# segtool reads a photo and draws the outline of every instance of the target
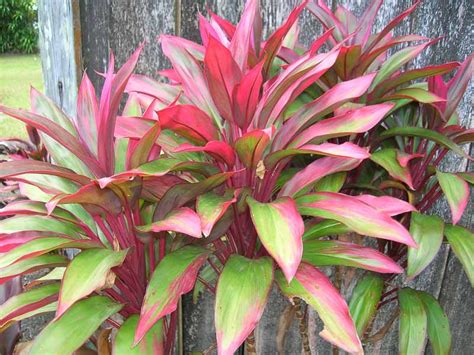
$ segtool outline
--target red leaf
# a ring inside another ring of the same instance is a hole
[[[208,85],[213,100],[222,116],[227,120],[232,120],[232,94],[235,85],[240,82],[242,74],[239,67],[232,57],[232,56],[229,50],[215,39],[210,37],[204,60],[204,67]]]
[[[262,61],[255,66],[244,75],[240,83],[235,86],[233,93],[233,117],[234,121],[242,130],[246,130],[250,124],[255,113],[260,96],[260,92],[263,80],[262,69],[264,62]]]
[[[219,140],[219,134],[217,129],[213,124],[212,119],[204,112],[196,106],[190,105],[174,105],[159,111],[158,110],[159,121],[163,129],[170,129],[190,140],[197,143],[202,144],[214,140]]]
[[[160,220],[149,225],[136,227],[139,231],[146,232],[152,231],[157,233],[164,231],[172,231],[189,235],[195,238],[202,238],[201,221],[198,215],[191,209],[186,207],[182,207],[172,211],[166,215],[164,219]]]
[[[278,195],[279,196],[293,196],[306,187],[325,176],[338,172],[345,171],[349,171],[357,167],[361,162],[361,160],[349,158],[333,157],[325,157],[315,161],[297,173],[283,186]]]
[[[235,162],[235,153],[233,149],[230,145],[223,141],[210,141],[204,146],[194,146],[186,143],[179,146],[173,151],[174,153],[185,152],[205,152],[224,163],[229,167],[233,166]]]

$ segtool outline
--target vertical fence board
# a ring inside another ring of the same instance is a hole
[[[66,112],[71,115],[75,114],[77,84],[78,83],[77,70],[78,63],[76,61],[74,44],[73,15],[73,11],[72,0],[40,0],[38,3],[39,39],[42,64],[42,69],[46,94],[52,99]]]

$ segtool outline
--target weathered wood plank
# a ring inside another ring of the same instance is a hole
[[[99,1],[87,0],[80,0],[83,54],[83,64],[96,88],[100,88],[102,81],[93,71],[105,72],[109,59],[109,49],[114,52],[117,67],[123,64],[137,47],[144,41],[146,42],[145,48],[137,65],[137,72],[156,77],[156,72],[168,66],[168,62],[161,50],[157,37],[161,34],[175,34],[175,5],[173,0],[154,1],[144,0],[103,0]]]
[[[76,51],[74,46],[73,11],[73,0],[40,0],[38,3],[38,20],[41,25],[39,27],[39,39],[42,62],[42,69],[46,94],[51,98],[66,112],[71,115],[75,115],[77,85],[78,86],[77,68],[78,64],[75,55]]]

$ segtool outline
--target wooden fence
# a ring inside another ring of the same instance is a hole
[[[148,42],[138,64],[137,72],[155,76],[157,71],[166,67],[168,63],[155,39],[160,33],[177,34],[198,41],[197,14],[206,12],[206,6],[233,22],[237,22],[244,5],[243,0],[40,0],[38,4],[42,63],[45,81],[46,93],[62,106],[67,113],[74,114],[77,85],[83,69],[87,71],[97,89],[101,86],[101,80],[93,71],[105,71],[108,61],[109,48],[114,51],[118,65],[122,64],[143,39]],[[397,34],[417,33],[432,38],[444,35],[444,39],[424,53],[413,65],[419,66],[455,60],[462,61],[473,49],[473,21],[474,3],[470,0],[424,0],[414,15],[397,29]],[[461,266],[448,247],[444,247],[436,259],[422,276],[409,283],[410,287],[427,291],[439,299],[449,317],[453,333],[453,354],[474,354],[474,302],[473,291]],[[189,297],[185,297],[183,303],[184,316],[183,323],[184,353],[207,350],[215,341],[213,330],[213,300],[209,297],[200,299],[198,305],[193,305]],[[288,303],[274,291],[256,333],[258,354],[277,354],[277,327],[280,316]],[[265,31],[273,29],[281,23],[289,12],[300,1],[294,0],[261,0]],[[332,348],[317,336],[322,326],[316,314],[309,309],[308,317],[310,342],[312,354],[332,354]],[[398,340],[398,321],[395,321],[386,337],[380,342],[367,346],[367,353],[397,354]],[[386,0],[377,21],[379,27],[412,4],[412,0]],[[321,28],[309,12],[305,11],[300,20],[302,42],[309,42],[321,33]],[[289,330],[284,352],[288,354],[302,353],[296,320]],[[473,127],[472,108],[473,86],[472,83],[461,105],[461,117],[465,125]],[[328,4],[334,7],[341,3],[360,16],[370,0],[327,0]],[[443,167],[447,170],[474,170],[466,161],[455,157],[449,157]],[[474,227],[473,198],[462,222],[466,226]],[[375,322],[374,329],[380,327],[386,319],[390,318],[393,310],[388,306],[386,310]],[[449,216],[446,204],[441,203],[434,210],[443,217]]]

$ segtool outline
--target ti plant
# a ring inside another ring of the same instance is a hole
[[[370,325],[382,305],[398,299],[400,307],[400,352],[410,354],[420,353],[427,335],[436,353],[448,353],[451,339],[447,319],[437,301],[426,293],[403,287],[406,280],[418,276],[436,256],[445,236],[473,283],[474,235],[457,224],[467,204],[472,174],[441,172],[440,163],[449,151],[471,159],[458,145],[472,142],[472,131],[460,127],[456,109],[471,77],[472,57],[463,62],[407,70],[403,67],[433,41],[415,35],[392,38],[392,29],[416,8],[410,8],[375,35],[372,26],[381,1],[374,1],[360,20],[341,7],[333,15],[323,1],[303,1],[264,42],[258,0],[248,0],[240,22],[236,26],[214,14],[199,18],[202,45],[175,36],[161,36],[162,48],[173,67],[161,72],[167,83],[132,73],[140,48],[116,74],[112,56],[99,103],[87,75],[80,86],[76,118],[71,119],[40,93],[32,91],[32,113],[0,106],[1,111],[37,129],[52,162],[20,158],[0,164],[0,178],[18,182],[25,199],[8,205],[0,213],[10,217],[0,222],[0,276],[2,281],[39,269],[54,268],[24,292],[0,306],[0,326],[3,330],[14,322],[42,312],[55,312],[55,317],[29,346],[30,354],[60,354],[73,352],[85,343],[105,354],[172,353],[178,320],[180,296],[193,290],[196,295],[204,289],[215,295],[215,324],[218,354],[233,354],[252,334],[263,313],[270,291],[275,284],[284,295],[300,306],[300,298],[317,311],[325,326],[320,336],[349,353],[363,353],[362,343],[370,338]],[[328,30],[306,49],[298,42],[298,16],[307,7]],[[353,277],[329,279],[326,266],[335,266],[337,275],[348,268],[362,269],[348,306],[340,291]],[[426,213],[444,194],[452,211],[452,225]],[[421,44],[387,54],[397,43],[421,40]],[[75,249],[71,261],[55,251]],[[123,91],[128,94],[128,102],[118,116]],[[456,70],[448,84],[441,76]]]

